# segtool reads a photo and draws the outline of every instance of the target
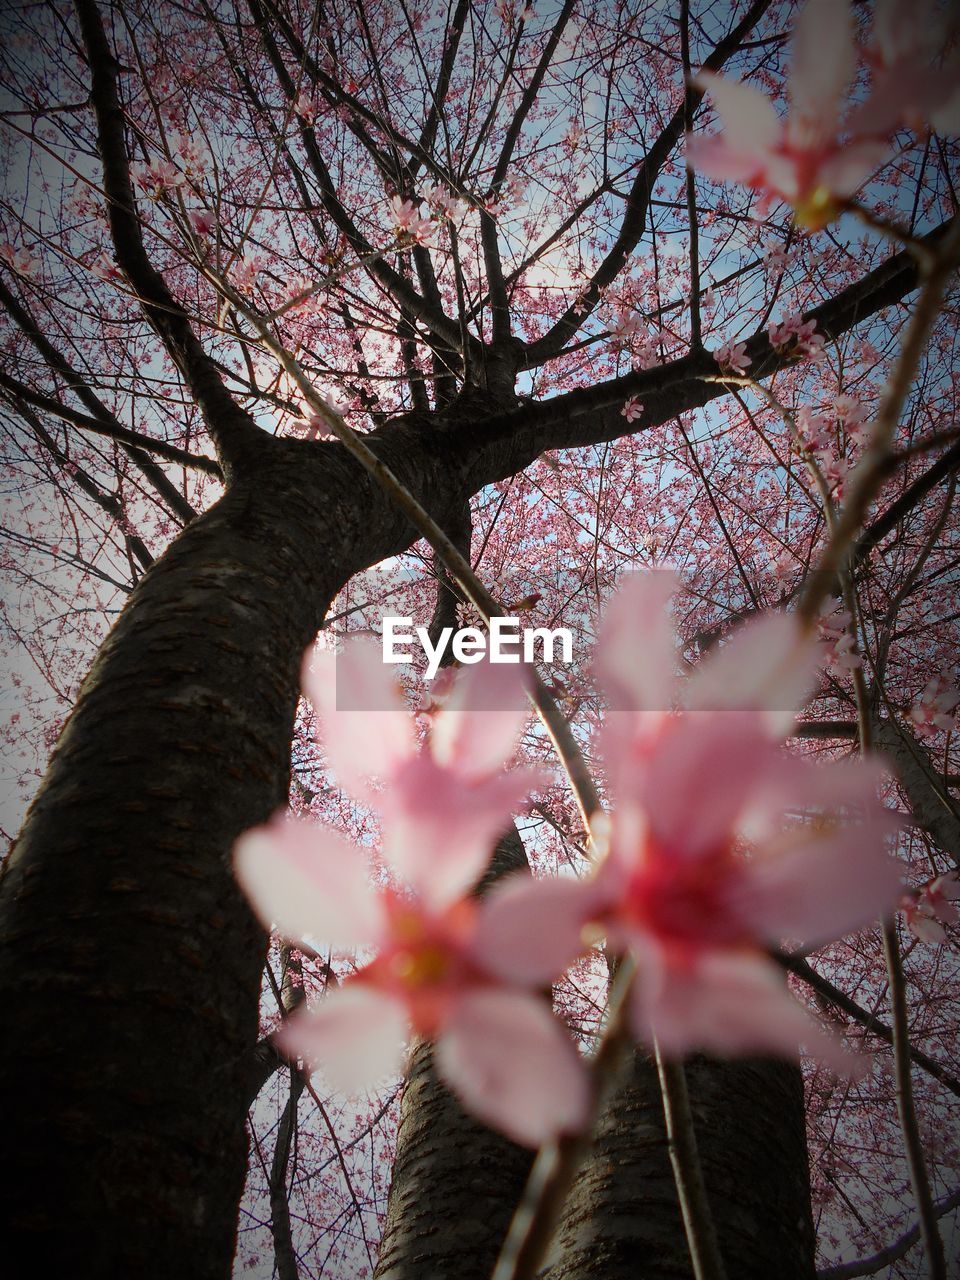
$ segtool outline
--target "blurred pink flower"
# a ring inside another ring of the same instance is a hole
[[[150,199],[158,200],[166,191],[174,190],[185,182],[185,177],[173,162],[162,156],[149,163],[133,166],[132,173],[134,179]]]
[[[799,1041],[834,1066],[844,1061],[839,1046],[792,997],[767,948],[787,937],[813,947],[864,926],[897,903],[901,879],[883,844],[896,822],[876,796],[882,773],[876,762],[835,762],[826,770],[785,754],[777,743],[813,683],[816,649],[789,615],[764,614],[707,657],[681,688],[675,678],[675,637],[666,609],[677,584],[673,573],[660,572],[636,576],[611,603],[598,648],[596,669],[613,702],[602,737],[613,803],[608,853],[586,893],[586,908],[615,949],[630,949],[639,961],[631,1011],[635,1033],[648,1042],[654,1035],[667,1053],[795,1053]],[[801,818],[786,824],[787,811]]]
[[[0,246],[0,260],[4,261],[14,272],[24,277],[30,276],[34,274],[38,265],[37,260],[24,248],[18,248],[8,242],[2,242]]]
[[[940,10],[934,0],[876,0],[872,43],[866,56],[874,68],[873,92],[867,101],[855,112],[851,122],[853,127],[877,133],[903,124],[921,130],[929,123],[944,135],[960,133],[960,54],[954,49],[938,67],[940,53],[950,43],[946,23],[950,6]]]
[[[637,397],[631,397],[625,402],[621,411],[621,416],[624,416],[627,422],[631,423],[637,420],[642,416],[643,410],[643,405]]]
[[[321,104],[311,93],[308,89],[301,89],[294,103],[294,111],[306,124],[313,124],[319,112]]]
[[[586,1077],[578,1053],[541,994],[579,950],[579,883],[511,877],[481,899],[467,895],[531,774],[515,772],[505,787],[493,778],[523,721],[502,669],[522,697],[520,671],[484,663],[458,680],[448,701],[436,715],[431,752],[415,753],[409,713],[382,703],[371,711],[331,712],[327,692],[316,695],[316,673],[310,673],[313,695],[325,709],[326,737],[333,761],[353,790],[382,811],[393,866],[403,872],[404,885],[370,886],[363,852],[334,832],[282,817],[241,837],[235,848],[235,873],[262,921],[293,941],[348,950],[373,947],[376,955],[314,1007],[294,1015],[277,1035],[286,1052],[323,1069],[332,1086],[351,1095],[399,1072],[410,1033],[435,1040],[435,1061],[440,1075],[473,1115],[531,1147],[585,1124],[588,1096]],[[347,662],[346,692],[373,675],[368,649],[354,642],[340,662]],[[367,784],[370,765],[383,775],[388,790],[373,793]],[[374,679],[376,696],[390,695],[383,681]],[[459,793],[467,815],[450,807]]]
[[[858,669],[862,665],[851,630],[852,616],[843,604],[833,599],[828,599],[821,608],[816,625],[818,638],[824,642],[822,657],[823,665],[828,672],[839,677],[850,671]]]
[[[854,194],[863,181],[890,153],[886,140],[854,134],[842,124],[843,101],[855,71],[856,59],[848,0],[809,0],[794,24],[789,82],[790,113],[782,122],[771,100],[755,88],[704,70],[694,80],[695,86],[711,95],[725,127],[721,134],[687,136],[687,162],[693,168],[715,179],[740,182],[762,193],[765,202],[776,196],[792,206],[797,223],[818,230],[838,215],[840,203]]]
[[[523,767],[503,772],[529,713],[522,666],[483,662],[464,669],[433,721],[431,733],[418,749],[414,721],[393,678],[393,668],[384,665],[378,644],[366,638],[347,639],[340,654],[321,653],[304,669],[303,686],[322,722],[322,739],[329,766],[344,789],[359,802],[375,810],[382,819],[384,857],[400,876],[441,900],[472,887],[485,868],[494,841],[544,777],[539,770]]]

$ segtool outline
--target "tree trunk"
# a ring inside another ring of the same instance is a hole
[[[302,657],[335,591],[358,568],[409,543],[411,532],[338,448],[285,446],[265,438],[257,475],[238,480],[214,508],[187,528],[139,583],[86,679],[0,881],[0,995],[6,1015],[0,1081],[9,1151],[0,1203],[9,1251],[31,1261],[31,1273],[114,1280],[118,1275],[206,1280],[230,1275],[247,1152],[245,1132],[249,1054],[257,1039],[259,986],[266,940],[233,882],[230,854],[236,836],[286,803],[291,739]]]
[[[814,1235],[810,1208],[803,1093],[799,1069],[791,1064],[766,1060],[712,1061],[697,1057],[686,1064],[689,1091],[703,1173],[729,1280],[814,1280]],[[626,1069],[626,1078],[604,1107],[594,1142],[566,1204],[542,1280],[688,1280],[692,1272],[670,1164],[656,1066],[638,1052]]]
[[[413,1054],[402,1098],[398,1144],[375,1280],[488,1280],[532,1164],[533,1154],[467,1115],[435,1074],[430,1044],[420,1043]],[[483,886],[502,875],[528,866],[520,837],[515,828],[499,842]]]
[[[917,823],[930,834],[937,845],[949,854],[960,868],[960,814],[956,800],[951,797],[940,770],[935,767],[928,751],[903,723],[874,717],[872,727],[876,749],[888,756],[909,800],[912,813]]]

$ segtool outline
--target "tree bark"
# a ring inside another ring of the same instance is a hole
[[[533,1154],[467,1115],[435,1074],[431,1045],[422,1041],[413,1052],[401,1103],[400,1125],[386,1218],[374,1280],[488,1280],[532,1164]],[[482,887],[504,874],[529,869],[521,839],[515,828],[500,840]]]
[[[908,799],[915,821],[931,835],[937,845],[951,856],[960,868],[960,811],[956,800],[950,795],[942,773],[932,762],[928,751],[902,722],[874,717],[872,729],[876,748],[890,759]]]
[[[697,1057],[686,1064],[691,1106],[707,1192],[729,1280],[814,1280],[814,1234],[810,1208],[803,1093],[799,1069],[789,1063],[750,1059],[723,1063]],[[593,1144],[565,1206],[541,1280],[686,1280],[693,1276],[671,1169],[656,1067],[650,1059],[637,1052],[627,1066],[625,1078],[604,1106]]]
[[[229,1277],[247,1152],[244,1128],[250,1053],[257,1040],[259,986],[266,940],[233,881],[230,856],[235,837],[285,803],[301,659],[337,589],[358,568],[411,542],[413,533],[338,448],[292,446],[265,439],[256,474],[238,480],[218,504],[186,529],[137,586],[88,675],[0,881],[0,997],[8,1020],[0,1056],[0,1088],[9,1150],[0,1207],[10,1252],[31,1260],[31,1274],[68,1274],[80,1280],[130,1274],[158,1280]]]

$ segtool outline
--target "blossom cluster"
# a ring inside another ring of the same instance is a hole
[[[821,607],[816,626],[819,638],[824,642],[824,668],[831,674],[838,677],[860,668],[861,662],[851,628],[852,616],[843,604],[832,598],[828,598]]]
[[[930,680],[910,710],[910,719],[917,733],[924,737],[932,737],[941,731],[951,731],[955,726],[957,708],[960,704],[960,693],[945,674],[942,673]]]
[[[780,352],[802,359],[816,361],[824,357],[825,337],[817,332],[815,320],[804,321],[798,313],[791,313],[777,321],[771,320],[768,325],[768,334],[771,345]]]
[[[934,878],[915,891],[906,895],[902,902],[902,909],[908,929],[919,941],[936,943],[943,942],[946,936],[944,924],[960,922],[960,912],[954,904],[960,899],[960,880],[955,872]]]
[[[816,678],[817,646],[789,615],[762,615],[712,653],[683,682],[674,677],[679,658],[668,606],[678,583],[670,571],[635,576],[613,599],[601,629],[594,669],[610,705],[598,740],[612,811],[594,830],[597,861],[585,877],[509,875],[478,893],[495,841],[545,775],[524,766],[504,770],[527,714],[522,667],[483,662],[442,680],[422,742],[373,642],[351,639],[337,658],[325,652],[305,672],[305,689],[317,711],[328,765],[346,791],[381,818],[380,861],[336,832],[284,815],[242,836],[235,851],[236,874],[264,923],[299,945],[354,952],[357,966],[313,1008],[296,1012],[277,1035],[284,1052],[324,1071],[332,1086],[353,1093],[399,1070],[411,1034],[434,1041],[437,1071],[470,1111],[519,1142],[535,1145],[586,1124],[589,1094],[587,1070],[566,1030],[549,1009],[544,991],[598,940],[638,961],[626,1013],[636,1038],[669,1054],[795,1054],[799,1042],[838,1070],[851,1060],[790,993],[770,950],[786,940],[814,947],[864,926],[897,905],[902,892],[896,863],[884,848],[897,823],[878,797],[883,773],[874,761],[846,761],[824,769],[784,753],[779,742]]]
[[[459,222],[466,212],[467,204],[447,190],[429,181],[423,186],[421,202],[395,195],[391,198],[388,208],[389,217],[398,238],[410,240],[422,245],[428,245],[431,241],[438,221]]]
[[[957,54],[940,61],[945,38],[934,0],[877,0],[872,35],[860,58],[873,73],[869,95],[857,102],[849,94],[857,72],[858,55],[849,0],[808,0],[794,27],[788,87],[789,111],[785,120],[780,117],[772,101],[756,88],[704,70],[694,80],[695,87],[711,95],[724,129],[714,136],[692,135],[687,140],[687,160],[690,167],[716,179],[742,183],[760,193],[763,207],[776,197],[793,207],[796,222],[810,229],[819,229],[835,218],[867,177],[892,156],[891,137],[897,127],[923,128],[928,124],[948,133],[960,129],[960,64]]]

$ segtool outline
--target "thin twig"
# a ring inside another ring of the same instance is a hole
[[[696,1280],[725,1280],[725,1271],[714,1224],[707,1199],[698,1152],[683,1062],[666,1059],[656,1044],[655,1054],[663,1102],[671,1163]]]

